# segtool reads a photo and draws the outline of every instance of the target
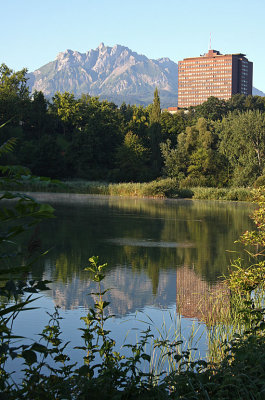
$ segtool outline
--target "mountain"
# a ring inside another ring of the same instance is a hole
[[[31,91],[38,90],[43,92],[47,98],[51,98],[57,90],[61,92],[68,91],[74,93],[77,98],[83,93],[88,93],[93,96],[100,96],[101,99],[106,99],[114,102],[119,105],[124,101],[131,104],[141,104],[146,105],[152,102],[156,86],[159,90],[162,107],[177,105],[178,79],[178,65],[168,58],[163,58],[156,60],[148,59],[145,55],[140,55],[126,47],[119,45],[112,47],[108,47],[101,43],[97,49],[82,53],[75,51],[67,50],[58,54],[55,60],[28,74],[29,79],[28,83]]]
[[[265,95],[265,93],[261,91],[254,87],[253,86],[252,94],[254,97],[255,95],[258,96],[264,97]]]
[[[178,80],[178,65],[168,58],[163,58],[156,60],[148,59],[145,55],[140,55],[126,47],[119,45],[109,47],[101,43],[95,50],[91,50],[85,53],[69,50],[59,53],[55,60],[28,74],[28,79],[29,87],[31,91],[38,90],[43,92],[47,98],[51,98],[56,91],[64,92],[66,91],[74,93],[77,98],[83,93],[87,93],[93,96],[98,96],[102,99],[106,99],[120,105],[123,101],[128,104],[138,104],[149,105],[153,100],[153,96],[156,86],[159,90],[161,103],[162,107],[177,106]],[[253,95],[265,96],[264,93],[253,87]]]

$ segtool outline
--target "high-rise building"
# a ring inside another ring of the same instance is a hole
[[[234,94],[240,93],[246,95],[252,95],[252,85],[253,63],[248,61],[244,54],[229,54],[223,55],[218,51],[210,49],[207,53],[199,57],[187,58],[178,62],[178,107],[183,108],[191,106],[195,106],[202,103],[212,96],[222,99],[227,100]]]

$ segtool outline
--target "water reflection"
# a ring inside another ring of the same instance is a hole
[[[121,246],[126,246],[149,247],[156,247],[173,248],[180,247],[184,248],[189,247],[195,247],[195,244],[187,242],[179,243],[174,242],[154,241],[151,239],[136,240],[132,238],[118,238],[114,239],[109,239],[105,240],[113,244]]]
[[[173,305],[181,306],[183,315],[203,320],[202,314],[198,312],[200,301],[196,296],[200,292],[202,298],[208,296],[209,292],[220,289],[219,277],[226,273],[231,258],[235,258],[235,254],[227,253],[227,249],[238,251],[236,257],[242,254],[242,249],[234,242],[244,230],[251,229],[249,214],[252,207],[248,204],[227,203],[209,201],[159,200],[133,199],[79,195],[63,195],[59,194],[50,199],[41,198],[55,205],[57,218],[41,226],[42,248],[52,248],[44,263],[37,264],[34,274],[53,281],[49,295],[53,298],[55,303],[67,310],[89,306],[91,300],[87,294],[94,289],[84,268],[92,255],[99,255],[101,260],[108,263],[107,277],[104,281],[104,288],[113,288],[108,294],[111,305],[110,312],[118,316],[123,316],[149,306],[169,309]],[[202,313],[207,314],[208,304]]]
[[[211,284],[201,278],[194,270],[195,269],[184,266],[177,269],[176,278],[176,300],[177,312],[185,318],[189,318],[196,319],[210,325],[218,322],[218,316],[221,307],[230,308],[230,292],[228,288],[224,286],[222,282],[211,283]]]

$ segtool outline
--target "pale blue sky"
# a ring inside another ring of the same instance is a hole
[[[150,58],[168,57],[176,62],[186,57],[198,56],[208,50],[209,45],[210,31],[212,38],[212,47],[222,53],[245,53],[250,61],[254,62],[254,86],[265,92],[265,0],[168,0],[164,1],[152,0],[0,0],[1,12],[0,35],[0,63],[5,62],[11,69],[18,70],[25,67],[32,71],[53,60],[59,52],[69,49],[85,52],[91,49],[95,49],[101,42],[109,46],[120,44],[128,47],[139,54],[143,54]]]

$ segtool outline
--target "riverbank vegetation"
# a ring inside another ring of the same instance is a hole
[[[264,297],[265,195],[263,187],[256,190],[255,202],[259,205],[253,217],[257,230],[244,233],[240,240],[256,250],[247,252],[254,261],[250,266],[238,261],[224,283],[229,290],[229,309],[226,302],[218,302],[218,307],[226,306],[222,311],[218,308],[219,319],[214,316],[206,325],[210,339],[209,358],[196,360],[190,358],[191,349],[179,350],[180,340],[155,339],[148,328],[142,332],[137,343],[124,345],[130,350],[130,356],[124,356],[115,346],[115,341],[105,324],[109,316],[105,313],[107,306],[101,284],[106,266],[96,257],[91,257],[85,270],[98,285],[97,293],[93,293],[94,304],[82,319],[83,325],[81,329],[83,358],[79,365],[72,364],[67,352],[67,344],[61,341],[60,318],[57,308],[40,334],[40,341],[28,343],[25,339],[14,335],[13,326],[17,316],[34,306],[34,295],[47,288],[49,282],[31,280],[31,272],[36,259],[46,255],[39,252],[37,231],[32,231],[42,220],[53,216],[53,210],[49,205],[40,204],[30,196],[17,193],[6,192],[1,196],[0,201],[11,200],[10,206],[1,205],[0,214],[1,227],[0,240],[1,277],[0,294],[0,392],[3,399],[173,399],[263,399],[265,391],[264,334]],[[175,115],[160,112],[157,90],[153,105],[148,108],[122,105],[120,109],[111,103],[86,96],[78,100],[68,93],[55,95],[52,103],[48,104],[43,95],[36,92],[30,97],[26,85],[25,70],[16,73],[1,65],[0,112],[1,123],[10,122],[2,127],[5,143],[0,148],[0,155],[3,161],[1,183],[3,187],[12,188],[24,181],[29,185],[59,185],[49,179],[33,178],[30,172],[56,178],[107,179],[111,181],[154,181],[144,186],[147,192],[173,196],[175,190],[198,190],[198,196],[212,190],[209,186],[215,186],[222,194],[223,187],[236,191],[235,185],[246,187],[262,182],[264,171],[264,103],[262,98],[237,96],[226,102],[211,98],[206,104]],[[174,368],[158,371],[142,368],[150,365],[151,358],[148,345],[152,339],[156,351],[168,358]],[[12,361],[21,361],[21,378],[17,381],[13,376]],[[21,234],[28,236],[27,247],[17,247],[16,239]],[[133,194],[140,187],[139,183],[131,186]],[[166,180],[155,180],[164,175]],[[16,167],[21,163],[26,167]]]
[[[113,103],[86,95],[78,99],[69,93],[57,93],[48,101],[41,92],[29,93],[27,86],[26,70],[15,72],[2,63],[0,70],[0,125],[5,124],[1,130],[2,141],[15,140],[16,144],[13,152],[5,155],[2,161],[2,165],[22,165],[26,167],[24,175],[46,176],[50,178],[64,180],[69,191],[76,190],[80,192],[159,197],[230,198],[236,200],[241,197],[247,200],[247,195],[242,196],[243,188],[264,185],[265,135],[265,99],[258,96],[233,95],[230,100],[226,101],[212,97],[200,106],[194,107],[171,114],[165,110],[161,112],[158,90],[155,91],[153,103],[147,107],[123,104],[119,108]],[[225,193],[216,189],[228,189],[233,191]],[[235,189],[242,194],[231,194]],[[25,176],[22,184],[26,184]]]
[[[242,187],[221,188],[201,187],[180,188],[178,182],[175,178],[169,178],[161,179],[145,183],[111,183],[103,182],[78,180],[62,181],[53,180],[48,178],[42,179],[28,175],[22,177],[20,180],[8,185],[3,186],[2,188],[15,191],[20,190],[28,192],[72,193],[83,194],[108,195],[113,196],[126,196],[142,198],[144,197],[155,198],[168,198],[177,199],[184,198],[189,199],[212,200],[247,201],[251,201],[251,189]]]
[[[129,355],[123,355],[122,350],[116,348],[111,332],[106,329],[106,322],[110,316],[106,312],[109,303],[104,299],[106,291],[102,289],[106,264],[100,264],[98,257],[91,257],[85,271],[97,284],[99,288],[93,294],[94,304],[82,319],[80,334],[84,344],[78,348],[83,352],[83,360],[77,365],[73,364],[67,353],[67,343],[61,341],[60,318],[57,308],[40,334],[40,341],[28,343],[25,339],[13,334],[13,325],[18,315],[34,306],[34,300],[31,296],[47,289],[48,281],[34,281],[30,276],[35,260],[42,255],[38,253],[38,238],[35,231],[30,235],[31,227],[38,225],[41,220],[53,215],[53,208],[38,203],[29,196],[7,192],[1,197],[1,201],[11,199],[11,207],[1,206],[1,269],[0,382],[1,397],[5,399],[93,399],[99,398],[105,399],[263,399],[265,390],[264,337],[264,285],[265,264],[264,260],[265,204],[265,196],[264,187],[255,191],[255,202],[259,205],[253,216],[256,227],[255,231],[245,232],[240,239],[246,246],[254,246],[255,252],[247,251],[254,260],[252,265],[246,267],[238,261],[225,282],[227,297],[213,299],[214,308],[212,312],[212,318],[206,318],[206,324],[210,341],[208,359],[193,359],[191,356],[192,348],[181,349],[182,342],[180,338],[155,338],[149,328],[142,331],[136,344],[126,343],[125,347],[130,351]],[[23,249],[16,246],[17,236],[28,232],[29,236],[28,245]],[[162,371],[153,368],[152,360],[154,352],[164,359]],[[12,362],[21,360],[21,376],[18,381],[13,376]],[[4,179],[15,182],[22,171],[16,170],[16,176],[11,168],[9,174],[14,176]],[[9,142],[0,148],[1,155],[13,144]],[[154,343],[150,349],[150,342]]]

